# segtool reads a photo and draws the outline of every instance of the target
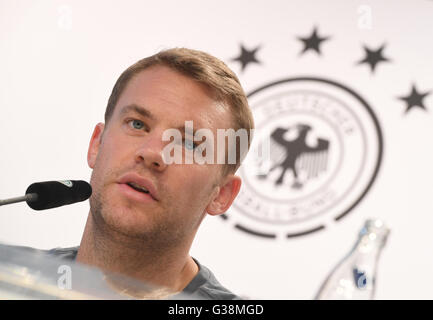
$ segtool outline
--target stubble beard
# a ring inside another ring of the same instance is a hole
[[[189,232],[185,228],[166,220],[174,216],[177,208],[173,208],[173,212],[159,212],[162,216],[151,217],[142,229],[138,229],[136,225],[125,225],[115,219],[117,215],[115,210],[122,210],[112,204],[106,191],[111,184],[104,181],[115,181],[115,172],[111,171],[106,174],[107,180],[102,180],[94,170],[92,174],[91,183],[93,187],[93,192],[90,201],[90,209],[94,225],[96,231],[100,238],[109,237],[114,240],[118,240],[123,242],[139,246],[157,249],[176,247],[183,241]],[[175,203],[172,200],[167,203]]]

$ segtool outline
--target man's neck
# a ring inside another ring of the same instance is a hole
[[[114,231],[107,232],[107,228],[100,228],[95,222],[91,213],[89,214],[77,257],[78,262],[94,266],[106,271],[123,274],[130,277],[138,279],[146,283],[166,288],[173,293],[181,291],[185,288],[198,272],[198,266],[188,254],[190,244],[182,247],[177,244],[176,248],[171,248],[159,247],[151,243],[144,243],[138,239],[132,239]]]

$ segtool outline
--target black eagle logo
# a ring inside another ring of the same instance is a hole
[[[271,166],[268,172],[257,176],[261,179],[265,179],[273,171],[278,168],[282,168],[279,178],[273,183],[277,186],[282,184],[287,170],[292,170],[294,181],[291,187],[297,189],[302,188],[307,181],[318,176],[327,169],[328,155],[330,144],[329,140],[318,138],[316,146],[309,146],[307,143],[307,136],[312,129],[311,126],[304,124],[298,124],[288,128],[283,128],[279,127],[274,130],[271,135],[270,154]],[[286,140],[284,137],[289,130],[297,130],[299,135],[293,140]],[[305,171],[307,175],[303,182],[299,179],[299,171]]]

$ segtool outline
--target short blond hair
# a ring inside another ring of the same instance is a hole
[[[216,101],[225,103],[231,111],[234,130],[245,129],[248,135],[248,149],[250,148],[252,136],[251,129],[254,129],[254,120],[246,96],[238,78],[235,74],[224,62],[209,54],[201,51],[184,48],[172,48],[158,53],[140,60],[125,70],[120,76],[116,82],[109,98],[105,113],[105,122],[108,123],[120,96],[130,79],[135,75],[151,66],[160,65],[166,66],[186,76],[195,80],[211,89],[215,96]],[[224,174],[233,173],[239,168],[241,160],[239,144],[237,142],[236,164],[227,164],[224,170]]]

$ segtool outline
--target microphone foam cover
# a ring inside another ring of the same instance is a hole
[[[36,201],[27,201],[27,203],[33,210],[41,210],[53,208],[86,200],[91,196],[92,189],[89,183],[79,180],[75,181],[71,180],[65,180],[63,181],[50,181],[34,183],[29,186],[26,191],[26,194],[35,193],[38,195]]]

